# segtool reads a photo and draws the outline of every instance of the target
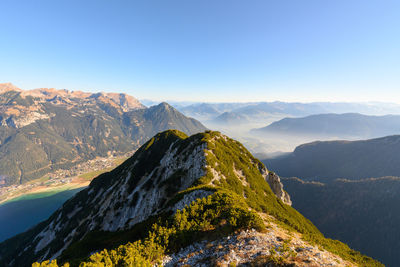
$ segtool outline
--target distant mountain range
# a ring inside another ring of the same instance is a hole
[[[385,178],[366,179],[354,181],[344,180],[337,180],[327,183],[306,182],[297,178],[281,178],[284,186],[291,196],[294,207],[312,221],[327,237],[341,240],[351,247],[376,258],[386,265],[395,267],[399,265],[399,258],[400,244],[399,240],[400,234],[400,178],[396,177],[383,177]]]
[[[169,129],[178,129],[190,134],[205,131],[206,127],[194,119],[188,118],[165,102],[147,109],[134,97],[125,94],[109,93],[89,93],[50,89],[45,88],[26,91],[22,90],[11,84],[0,84],[0,186],[24,183],[32,179],[38,178],[53,170],[60,168],[67,168],[75,164],[100,156],[106,156],[111,153],[124,153],[135,150],[157,132]]]
[[[373,138],[396,134],[400,134],[400,115],[370,116],[354,113],[347,113],[345,114],[323,114],[313,115],[301,118],[285,118],[262,128],[254,130],[256,133],[268,135],[269,134],[287,136],[314,136],[317,138],[330,138],[335,137],[339,139],[350,139]]]
[[[249,103],[196,103],[191,105],[183,106],[176,107],[184,114],[198,119],[204,121],[212,120],[219,116],[223,113],[232,111],[239,107],[247,106]]]
[[[188,105],[184,103],[175,103],[175,107],[184,114],[199,120],[209,129],[217,130],[236,138],[243,143],[254,153],[262,153],[268,156],[274,153],[291,152],[298,145],[317,140],[336,140],[341,139],[352,140],[372,138],[395,134],[399,134],[398,121],[396,114],[400,116],[400,105],[396,104],[382,103],[296,103],[274,102],[259,102],[257,103],[197,103]],[[293,127],[293,131],[285,131],[286,124],[292,124],[291,118],[295,121],[295,119],[315,115],[316,117],[307,118],[303,120],[299,119],[298,127]],[[275,126],[282,124],[282,129],[275,131],[262,129],[271,124]],[[383,116],[394,113],[393,117],[389,116],[375,119],[374,116]],[[396,121],[392,126],[391,121]]]
[[[285,177],[299,177],[303,179],[325,181],[327,179],[343,178],[350,179],[357,179],[388,176],[400,176],[400,135],[359,141],[335,141],[315,142],[302,145],[297,147],[293,152],[277,158],[264,160],[272,170],[276,171]]]
[[[277,101],[275,102],[260,102],[238,103],[196,103],[188,105],[177,103],[175,103],[176,107],[184,114],[200,120],[203,122],[212,120],[219,116],[225,112],[233,112],[247,117],[251,121],[265,120],[265,124],[270,121],[270,117],[276,118],[293,117],[302,117],[316,114],[333,113],[358,113],[370,115],[400,114],[400,105],[387,103],[341,103],[319,102],[311,103],[281,102]]]
[[[243,115],[239,113],[233,112],[225,112],[223,113],[212,120],[211,122],[215,124],[229,125],[240,124],[248,123],[249,122],[247,116]]]

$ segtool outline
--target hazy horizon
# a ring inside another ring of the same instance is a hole
[[[22,90],[50,89],[61,90],[75,91],[79,91],[91,93],[99,93],[103,92],[108,93],[124,93],[132,96],[136,98],[141,102],[150,102],[159,103],[163,102],[180,104],[183,103],[186,105],[201,104],[221,104],[225,103],[232,104],[248,104],[271,103],[277,102],[286,103],[313,104],[314,103],[349,104],[387,104],[400,105],[400,99],[399,102],[391,101],[378,101],[374,100],[366,101],[331,101],[327,100],[315,101],[303,101],[297,100],[291,101],[287,101],[279,99],[273,100],[271,99],[267,100],[261,99],[249,101],[243,100],[244,101],[236,100],[225,100],[217,101],[215,100],[207,101],[183,99],[182,100],[174,99],[160,99],[140,98],[136,95],[131,93],[124,90],[96,90],[96,88],[90,89],[84,90],[86,89],[74,88],[75,89],[67,88],[43,87],[26,88],[22,88],[16,84],[12,82],[8,81],[0,81],[0,84],[11,84]]]

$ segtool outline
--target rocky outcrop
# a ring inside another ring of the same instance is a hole
[[[292,204],[292,200],[291,202],[290,196],[283,188],[283,184],[281,183],[280,178],[278,175],[271,171],[270,172],[264,173],[264,176],[269,185],[276,196],[284,203],[291,206]]]
[[[355,264],[344,260],[338,256],[309,243],[302,240],[300,236],[289,233],[275,224],[270,224],[270,228],[268,233],[259,233],[253,229],[244,231],[213,241],[204,241],[195,243],[182,249],[178,252],[164,257],[163,261],[164,267],[185,266],[210,266],[204,262],[210,263],[211,261],[216,266],[295,266],[299,267],[316,266],[356,266]],[[272,264],[267,260],[274,252],[285,258],[286,263],[281,265]]]
[[[10,91],[20,91],[22,90],[16,87],[16,86],[11,83],[0,83],[0,93],[4,93]]]

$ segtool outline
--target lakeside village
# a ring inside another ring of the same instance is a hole
[[[110,156],[106,157],[96,158],[76,165],[68,169],[60,169],[53,172],[47,174],[43,177],[24,184],[5,186],[0,185],[0,201],[7,198],[12,195],[19,192],[28,192],[33,189],[39,187],[53,187],[65,185],[69,184],[75,181],[80,182],[89,181],[97,176],[95,172],[106,171],[110,170],[120,164],[122,160],[126,159],[131,156],[135,151],[121,155],[121,154],[114,153]],[[93,177],[90,175],[87,177],[79,177],[85,174],[89,174],[89,173],[93,173]]]

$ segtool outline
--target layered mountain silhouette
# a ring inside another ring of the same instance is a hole
[[[109,93],[89,93],[50,89],[39,89],[24,91],[11,84],[0,84],[0,185],[22,184],[32,179],[38,178],[49,172],[59,168],[68,168],[78,163],[100,156],[106,156],[112,153],[125,153],[136,149],[159,131],[170,129],[178,129],[190,134],[201,132],[206,129],[201,123],[193,119],[186,117],[165,102],[148,109],[133,97],[125,94]]]
[[[211,122],[215,124],[228,125],[238,125],[242,124],[249,123],[249,121],[247,117],[239,113],[231,112],[225,112],[223,113],[211,121]]]
[[[283,117],[301,117],[319,114],[338,113],[358,113],[370,115],[400,114],[400,105],[387,103],[339,103],[321,102],[307,103],[285,102],[276,101],[274,102],[260,102],[238,103],[196,103],[183,106],[179,106],[179,110],[186,115],[191,116],[202,121],[212,120],[219,116],[225,112],[233,112],[245,116],[251,121],[270,121],[269,118]]]
[[[314,142],[298,146],[293,152],[277,158],[264,160],[264,163],[268,165],[272,170],[276,171],[285,177],[299,177],[303,179],[325,181],[338,178],[355,179],[389,176],[400,176],[400,156],[398,152],[400,149],[400,135],[394,135],[381,138],[357,141],[334,141]]]
[[[238,142],[218,132],[206,132],[188,136],[179,131],[169,130],[158,134],[145,143],[133,156],[111,172],[103,174],[93,180],[90,186],[68,201],[47,220],[28,231],[0,244],[0,266],[30,266],[31,262],[57,259],[59,263],[69,262],[74,266],[99,266],[103,264],[122,266],[149,266],[155,264],[169,266],[194,265],[237,265],[244,264],[260,266],[307,266],[338,265],[383,266],[378,262],[353,250],[339,241],[326,239],[313,224],[290,206],[290,198],[283,189],[278,176],[270,171]]]
[[[400,248],[399,240],[400,208],[400,177],[384,177],[353,181],[341,179],[336,179],[330,183],[309,182],[296,178],[282,178],[285,188],[291,195],[293,202],[293,206],[308,218],[325,234],[331,238],[338,239],[348,244],[352,247],[383,262],[387,266],[398,266],[399,261],[398,252]]]
[[[400,133],[400,115],[370,116],[354,113],[347,113],[345,114],[323,114],[313,115],[301,118],[285,118],[262,128],[254,130],[254,132],[267,135],[269,134],[287,136],[314,136],[317,138],[333,138],[348,139],[373,138],[396,134]]]

